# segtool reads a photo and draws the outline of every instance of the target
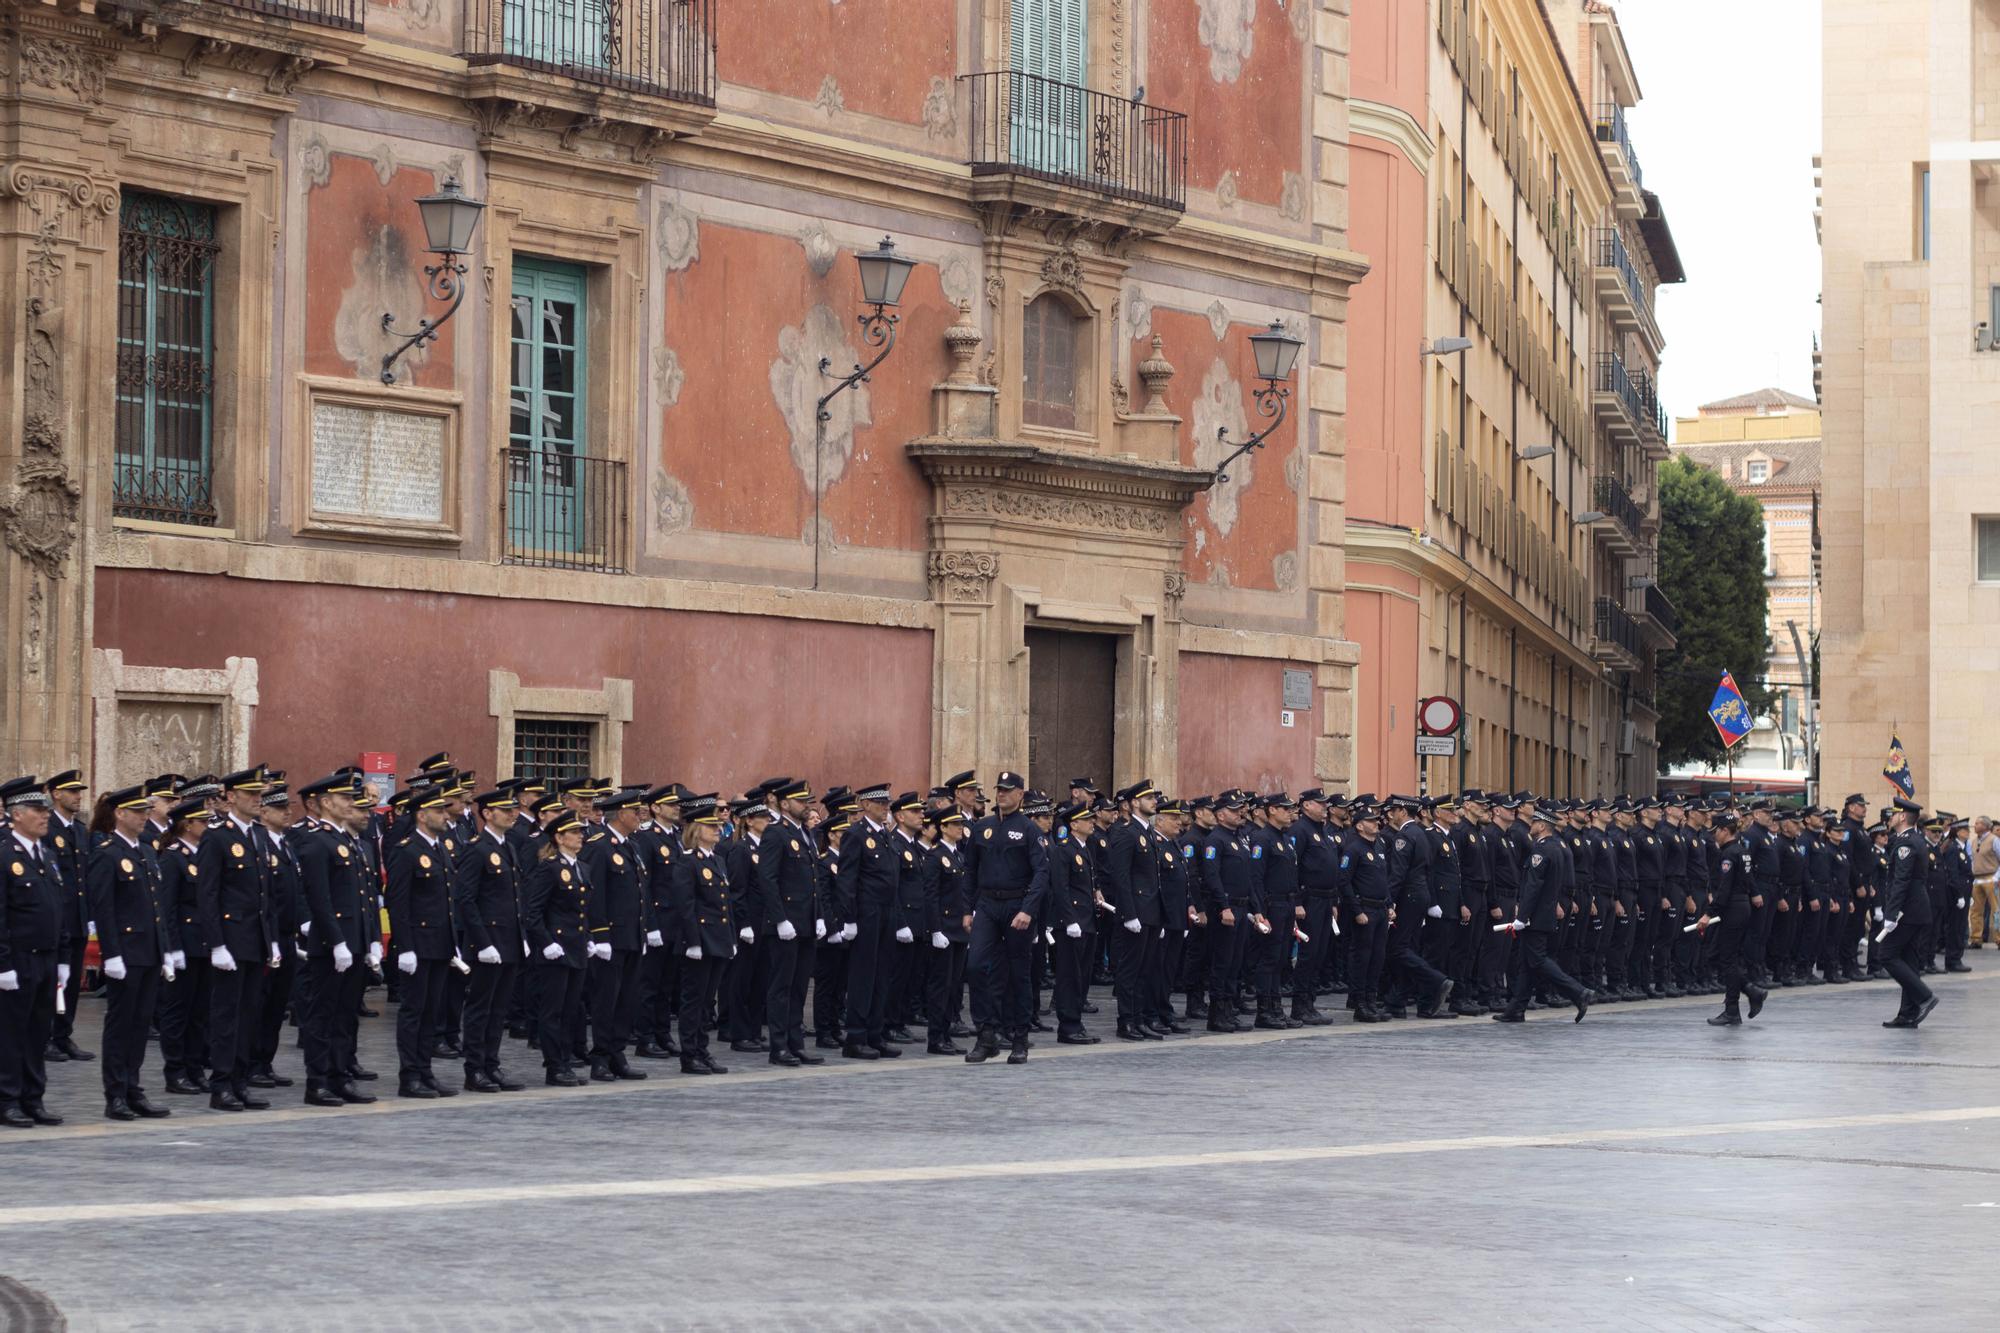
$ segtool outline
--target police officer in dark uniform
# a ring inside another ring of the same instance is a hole
[[[675,925],[670,915],[672,863],[682,853],[680,801],[689,793],[677,783],[668,783],[650,790],[642,798],[651,817],[633,837],[648,868],[648,895],[654,923],[664,939],[671,935]],[[677,1056],[673,1020],[678,1003],[681,950],[657,945],[650,947],[641,960],[638,1008],[634,1024],[634,1053],[641,1058],[658,1059]]]
[[[594,806],[604,820],[602,835],[588,840],[580,856],[588,877],[589,953],[586,974],[591,1040],[591,1080],[601,1082],[644,1079],[646,1075],[630,1066],[625,1053],[639,1004],[639,971],[649,943],[665,941],[654,921],[650,895],[651,873],[642,856],[643,847],[632,839],[645,815],[644,788],[628,788],[598,797]]]
[[[1186,1035],[1189,1030],[1175,1009],[1171,998],[1184,962],[1187,935],[1195,914],[1192,897],[1193,865],[1185,855],[1183,838],[1189,821],[1184,803],[1177,799],[1162,799],[1156,808],[1154,849],[1159,882],[1162,929],[1159,966],[1154,970],[1150,1025],[1173,1035]]]
[[[1725,1003],[1722,1012],[1706,1021],[1713,1026],[1736,1026],[1741,1024],[1740,997],[1748,994],[1750,1018],[1758,1016],[1769,993],[1750,978],[1746,950],[1755,913],[1750,901],[1757,891],[1751,871],[1751,855],[1747,844],[1737,836],[1738,820],[1732,812],[1721,812],[1712,821],[1712,843],[1719,849],[1715,881],[1706,909],[1696,922],[1700,934],[1719,930],[1720,937],[1715,954],[1723,975]]]
[[[1895,1018],[1884,1022],[1885,1027],[1916,1028],[1936,1006],[1937,998],[1918,974],[1912,961],[1922,960],[1926,934],[1933,922],[1928,888],[1931,848],[1920,827],[1922,806],[1899,796],[1894,802],[1893,832],[1889,846],[1889,874],[1880,910],[1882,930],[1878,932],[1877,960],[1901,988],[1902,1000]]]
[[[996,782],[996,813],[978,821],[966,843],[969,872],[977,889],[967,967],[976,993],[983,997],[974,1014],[979,1030],[966,1062],[980,1063],[999,1053],[999,1035],[1003,1030],[1010,1044],[1009,1065],[1027,1061],[1033,1004],[1029,972],[1033,926],[1041,914],[1048,889],[1048,839],[1029,816],[1025,808],[1025,782],[1018,773],[1003,770]],[[843,856],[851,852],[858,828],[852,832]]]
[[[1453,928],[1450,964],[1445,970],[1455,983],[1450,1008],[1463,1016],[1476,1016],[1488,1012],[1479,995],[1479,953],[1491,934],[1488,921],[1490,872],[1487,860],[1487,846],[1479,830],[1486,818],[1485,792],[1476,788],[1461,792],[1458,801],[1460,816],[1449,832],[1461,877],[1459,922]]]
[[[1529,820],[1535,837],[1529,858],[1523,869],[1523,880],[1516,918],[1508,924],[1520,947],[1515,957],[1513,985],[1508,1006],[1492,1016],[1496,1021],[1512,1023],[1524,1021],[1532,977],[1539,975],[1556,992],[1566,996],[1575,1008],[1575,1021],[1580,1023],[1589,1009],[1588,992],[1582,984],[1564,972],[1548,952],[1549,943],[1567,913],[1557,901],[1558,879],[1562,872],[1564,852],[1554,834],[1554,813],[1537,808]]]
[[[819,944],[814,959],[812,991],[814,1044],[817,1049],[842,1050],[845,1044],[843,1025],[847,997],[850,951],[838,884],[840,854],[855,815],[855,801],[847,786],[838,784],[826,791],[821,803],[827,815],[813,830],[818,852],[818,883],[820,919],[826,925],[823,936],[814,925]]]
[[[723,862],[715,850],[720,838],[722,815],[716,793],[692,796],[683,802],[688,842],[685,854],[675,861],[673,884],[675,913],[678,921],[678,947],[684,958],[679,1016],[682,1072],[695,1075],[726,1074],[727,1068],[716,1063],[709,1052],[707,1028],[717,1000],[721,978],[738,945],[739,897],[732,887]]]
[[[1860,962],[1861,941],[1872,934],[1875,853],[1866,822],[1868,803],[1863,793],[1853,793],[1845,800],[1837,835],[1838,844],[1844,856],[1849,896],[1853,906],[1834,944],[1834,959],[1843,978],[1850,983],[1867,979]]]
[[[199,902],[204,935],[211,942],[212,996],[209,1028],[212,1066],[211,1108],[228,1111],[268,1109],[269,1103],[250,1094],[249,1082],[266,965],[278,965],[267,855],[261,852],[257,815],[264,786],[262,766],[226,775],[221,781],[228,804],[225,818],[202,840],[197,856]]]
[[[161,868],[163,897],[174,925],[181,962],[175,984],[164,987],[156,1007],[166,1091],[179,1095],[204,1095],[209,1092],[207,1026],[210,1003],[210,947],[202,933],[197,901],[195,860],[198,844],[210,827],[205,802],[192,800],[168,807],[163,825],[149,816],[147,832],[160,827],[158,860]]]
[[[1262,914],[1262,857],[1245,827],[1249,796],[1234,788],[1219,794],[1213,802],[1218,824],[1200,849],[1203,905],[1210,922],[1208,929],[1210,1007],[1208,1029],[1217,1032],[1240,1032],[1238,1000],[1249,938]]]
[[[932,956],[926,995],[928,1053],[940,1055],[962,1055],[966,1052],[953,1041],[952,1026],[963,984],[973,902],[962,843],[970,831],[965,813],[955,805],[930,810],[926,817],[936,836],[928,851],[932,861],[927,918]]]
[[[590,940],[587,873],[578,859],[587,827],[573,810],[565,808],[543,829],[547,839],[538,851],[523,903],[523,930],[539,976],[537,1044],[545,1066],[545,1083],[550,1086],[578,1087],[585,1084],[573,1071],[571,1034],[581,1010]]]
[[[1491,817],[1478,828],[1489,877],[1489,897],[1486,920],[1477,924],[1484,935],[1480,952],[1479,986],[1483,1005],[1492,1011],[1505,1007],[1509,996],[1509,953],[1512,946],[1512,933],[1493,933],[1491,926],[1513,920],[1518,905],[1519,883],[1519,863],[1509,832],[1516,819],[1516,808],[1510,795],[1502,794],[1492,797],[1487,805]]]
[[[856,793],[858,815],[843,843],[836,884],[849,952],[846,1040],[841,1053],[849,1059],[895,1058],[902,1052],[887,1041],[888,1005],[894,978],[897,906],[902,859],[888,823],[890,795],[886,781],[869,784]]]
[[[486,1093],[521,1090],[524,1085],[506,1075],[498,1060],[512,992],[526,954],[521,920],[523,880],[512,831],[520,816],[514,790],[497,788],[473,798],[481,829],[466,843],[466,853],[455,866],[453,889],[455,916],[460,932],[461,948],[471,970],[465,1001],[462,1048],[467,1092]]]
[[[1256,1011],[1253,1027],[1279,1031],[1302,1026],[1303,1020],[1291,1020],[1285,1013],[1281,991],[1283,963],[1290,954],[1303,905],[1296,845],[1289,832],[1296,813],[1286,792],[1260,796],[1254,806],[1263,812],[1264,822],[1247,830],[1254,860],[1259,864],[1262,926],[1254,925],[1248,945],[1248,969],[1254,984]]]
[[[68,981],[66,958],[72,945],[66,931],[66,885],[43,843],[51,817],[52,799],[33,776],[24,776],[0,785],[0,805],[10,824],[0,836],[0,1126],[20,1129],[61,1124],[63,1119],[45,1110],[46,1058],[58,992]]]
[[[1385,967],[1390,914],[1394,896],[1389,875],[1389,853],[1380,836],[1381,812],[1359,796],[1350,806],[1354,824],[1342,850],[1347,878],[1347,895],[1343,908],[1348,955],[1348,1004],[1357,1023],[1387,1022],[1381,991]]]
[[[363,859],[354,838],[356,788],[350,779],[337,773],[300,788],[301,799],[314,822],[294,835],[307,916],[301,927],[307,954],[303,990],[308,998],[299,1026],[306,1071],[305,1104],[322,1107],[372,1103],[376,1098],[358,1089],[357,1011],[367,978],[367,958],[380,939]],[[202,841],[227,836],[223,829],[210,829]]]
[[[1160,794],[1148,778],[1116,791],[1115,798],[1124,815],[1099,835],[1103,843],[1098,876],[1109,906],[1119,1034],[1130,1039],[1161,1039],[1167,1031],[1152,1024],[1154,974],[1158,971],[1162,920],[1157,843],[1161,836],[1152,823],[1157,814]],[[1275,998],[1276,972],[1274,960],[1271,988]],[[1292,882],[1296,890],[1295,858]]]
[[[120,1121],[166,1117],[170,1111],[147,1100],[140,1076],[152,1017],[163,975],[172,978],[178,969],[178,947],[154,849],[142,841],[148,804],[142,788],[135,785],[103,796],[95,823],[104,825],[89,854],[86,876],[89,920],[96,922],[108,994],[102,1072],[107,1118]]]
[[[432,1067],[432,1024],[443,1007],[446,975],[458,959],[453,898],[455,864],[444,844],[448,816],[443,789],[434,787],[414,792],[409,803],[410,831],[389,847],[387,897],[392,943],[397,953],[396,966],[404,978],[396,1025],[399,1071],[399,1097],[432,1099],[458,1095],[438,1083]]]
[[[1089,798],[1064,803],[1054,808],[1047,862],[1047,927],[1054,933],[1053,956],[1054,978],[1053,1001],[1059,1044],[1090,1045],[1101,1040],[1084,1029],[1083,1014],[1092,963],[1097,951],[1097,921],[1101,899],[1090,842],[1096,834],[1095,816]],[[1119,1036],[1137,1040],[1121,1022]]]
[[[53,854],[54,864],[65,886],[65,926],[70,942],[68,953],[60,961],[67,964],[69,980],[64,988],[64,1004],[55,1016],[47,1058],[51,1062],[92,1060],[93,1054],[78,1047],[73,1039],[84,960],[90,931],[85,909],[85,859],[90,835],[80,815],[86,785],[78,770],[67,770],[44,783],[52,801],[50,827],[44,841]]]
[[[1315,986],[1334,943],[1333,929],[1344,880],[1340,832],[1331,821],[1333,798],[1315,786],[1301,792],[1298,799],[1300,816],[1291,831],[1298,856],[1298,871],[1305,915],[1298,919],[1298,930],[1304,935],[1295,969],[1291,1017],[1301,1025],[1323,1026],[1333,1021],[1317,1007]]]
[[[288,832],[292,824],[290,792],[274,773],[260,800],[259,846],[269,866],[274,938],[279,946],[280,965],[267,973],[252,1049],[251,1086],[266,1089],[292,1086],[292,1080],[275,1072],[275,1062],[302,969],[303,956],[299,952],[300,929],[307,917],[296,853]]]
[[[1389,840],[1389,875],[1396,911],[1388,945],[1388,963],[1393,975],[1388,1014],[1399,1018],[1405,1002],[1415,999],[1419,1018],[1455,1018],[1446,1006],[1452,987],[1448,979],[1424,959],[1418,945],[1431,907],[1429,834],[1415,818],[1420,802],[1409,796],[1391,796],[1391,815],[1401,821]]]
[[[766,800],[775,805],[775,820],[765,828],[756,858],[755,917],[769,950],[769,972],[764,1003],[770,1064],[786,1067],[824,1063],[823,1057],[811,1054],[805,1047],[804,1002],[814,971],[817,947],[827,928],[819,912],[818,856],[806,824],[812,794],[809,782],[785,777],[765,782]]]

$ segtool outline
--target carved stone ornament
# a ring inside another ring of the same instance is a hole
[[[1155,334],[1151,340],[1151,353],[1136,369],[1149,397],[1141,410],[1143,415],[1166,415],[1170,410],[1163,396],[1175,373],[1175,368],[1164,358],[1162,338]]]
[[[978,377],[974,365],[983,337],[972,317],[972,304],[968,299],[958,302],[959,318],[943,335],[947,349],[953,360],[953,367],[947,382],[956,385],[971,385],[977,383]]]
[[[101,102],[105,89],[108,58],[106,53],[74,42],[52,38],[26,38],[21,41],[19,56],[20,76],[25,82],[56,91],[68,91],[91,105]]]
[[[1187,577],[1185,573],[1180,571],[1168,571],[1164,576],[1163,592],[1170,616],[1177,617],[1181,603],[1186,593]]]
[[[1166,534],[1171,521],[1166,511],[1147,507],[1033,493],[977,488],[952,489],[947,497],[946,511],[955,514],[987,513],[1053,526],[1148,534]]]
[[[1049,255],[1042,265],[1041,274],[1042,280],[1050,287],[1061,289],[1080,296],[1084,281],[1083,267],[1075,249],[1063,248]]]
[[[933,551],[929,557],[929,573],[933,585],[935,600],[959,603],[984,603],[990,600],[992,585],[998,571],[998,555],[988,552],[950,551]]]
[[[298,84],[318,63],[315,58],[299,54],[285,54],[280,57],[266,80],[267,91],[280,96],[290,96]]]
[[[51,579],[63,576],[70,549],[76,544],[81,488],[59,461],[43,458],[23,461],[17,469],[12,489],[0,500],[0,529],[4,529],[7,545]]]

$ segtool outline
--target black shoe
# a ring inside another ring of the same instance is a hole
[[[820,1049],[841,1050],[844,1044],[839,1038],[828,1036],[815,1036],[814,1046]]]
[[[143,1092],[134,1092],[127,1098],[127,1103],[141,1118],[152,1119],[168,1118],[172,1112],[167,1108],[151,1102]]]
[[[1850,978],[1839,972],[1829,972],[1824,975],[1824,981],[1828,984],[1841,985],[1848,984]]]
[[[16,1106],[8,1105],[0,1108],[0,1126],[22,1129],[36,1128],[36,1122]]]
[[[1493,1021],[1504,1023],[1525,1023],[1525,1014],[1516,1009],[1508,1008],[1492,1013],[1490,1016]]]
[[[1081,1007],[1081,1012],[1088,1014],[1095,1014],[1099,1012],[1098,1006],[1088,1001],[1084,1001]]]
[[[1323,1026],[1332,1024],[1332,1018],[1313,1008],[1302,1013],[1295,1013],[1293,1016],[1301,1026]]]
[[[420,1081],[405,1080],[400,1082],[397,1095],[402,1098],[421,1099],[437,1099],[440,1095],[438,1091]]]
[[[466,1073],[463,1083],[463,1090],[469,1093],[497,1093],[501,1090],[498,1083],[479,1070],[473,1070]]]
[[[1059,1035],[1057,1044],[1082,1045],[1101,1044],[1101,1038],[1083,1031],[1078,1031]]]
[[[509,1025],[506,1029],[506,1034],[510,1039],[519,1040],[528,1040],[531,1034],[528,1028],[520,1025]]]
[[[613,1073],[618,1080],[625,1081],[644,1081],[648,1076],[646,1072],[635,1069],[621,1058],[613,1061],[611,1067]]]
[[[304,1094],[304,1104],[319,1107],[338,1107],[346,1104],[342,1097],[336,1092],[309,1081]]]
[[[1262,1030],[1286,1030],[1286,1024],[1281,1016],[1268,1013],[1258,1013],[1255,1018],[1252,1028]]]
[[[775,1066],[791,1068],[796,1068],[800,1066],[799,1058],[787,1049],[769,1051],[768,1059],[769,1063]]]
[[[756,1053],[767,1049],[763,1043],[747,1039],[735,1039],[730,1042],[729,1048],[732,1052],[743,1053]]]
[[[358,1009],[357,1013],[358,1017],[370,1019],[380,1017],[380,1011],[377,1010],[364,1004]]]
[[[462,1059],[462,1052],[456,1045],[443,1041],[435,1041],[431,1046],[429,1054],[436,1059]]]
[[[1118,1023],[1115,1034],[1120,1040],[1139,1041],[1146,1039],[1130,1023]],[[1058,1037],[1059,1044],[1069,1038]]]
[[[1937,1006],[1939,1002],[1937,996],[1933,996],[1922,1002],[1912,1016],[1910,1025],[1914,1027],[1919,1026]],[[35,1108],[29,1108],[32,1115]]]
[[[1913,1028],[1917,1025],[1909,1016],[1899,1013],[1894,1019],[1882,1022],[1883,1028]]]
[[[200,1095],[207,1094],[209,1090],[205,1083],[198,1082],[176,1074],[166,1080],[165,1087],[167,1092],[178,1095]]]
[[[445,1087],[438,1082],[434,1075],[426,1073],[422,1079],[423,1084],[433,1092],[438,1098],[450,1098],[459,1095],[459,1089]]]
[[[130,1107],[125,1099],[113,1097],[107,1100],[105,1114],[107,1119],[119,1121],[135,1121],[139,1118],[136,1112]]]
[[[1165,1021],[1164,1025],[1155,1023],[1156,1029],[1174,1035],[1186,1035],[1190,1033],[1190,1028],[1178,1019],[1170,1018]]]
[[[727,1067],[719,1065],[705,1050],[697,1057],[700,1064],[705,1067],[705,1072],[711,1075],[723,1075],[729,1072]]]
[[[376,1081],[380,1077],[377,1072],[363,1067],[358,1067],[351,1072],[349,1081]]]
[[[877,1048],[866,1045],[858,1041],[846,1043],[841,1049],[842,1056],[849,1059],[866,1060],[876,1060],[881,1058],[881,1053]]]
[[[1946,971],[1952,973],[1968,973],[1972,971],[1970,967],[1962,962],[1955,962],[1947,965]]]
[[[684,1054],[681,1059],[681,1073],[689,1075],[705,1076],[714,1072],[710,1064],[702,1059],[697,1055],[692,1056]]]
[[[883,1043],[869,1046],[879,1058],[888,1059],[899,1058],[902,1053],[901,1049],[885,1040]]]
[[[272,1089],[278,1086],[274,1077],[266,1074],[260,1070],[251,1072],[246,1081],[250,1087],[262,1089]]]
[[[59,1043],[51,1041],[44,1052],[44,1063],[64,1063],[70,1060],[69,1056]]]
[[[909,1044],[915,1044],[919,1040],[907,1027],[899,1026],[888,1029],[884,1034],[886,1042],[900,1045]]]
[[[947,1038],[939,1041],[927,1042],[927,1053],[942,1056],[961,1056],[966,1053],[963,1049]]]
[[[608,1062],[599,1060],[592,1063],[591,1070],[589,1077],[592,1082],[608,1083],[617,1081],[617,1076],[611,1069]]]
[[[1708,1025],[1721,1027],[1732,1026],[1740,1026],[1743,1021],[1739,1014],[1733,1011],[1726,1010],[1721,1013],[1706,1020]]]
[[[633,1053],[639,1058],[654,1059],[670,1058],[673,1052],[650,1041],[645,1041],[637,1044]]]
[[[1590,1006],[1590,1000],[1587,992],[1573,1001],[1575,1013],[1573,1022],[1580,1023],[1586,1015]]]
[[[981,1063],[999,1054],[999,1045],[988,1034],[977,1037],[975,1044],[965,1057],[967,1063]]]
[[[1184,1017],[1190,1020],[1206,1020],[1209,1015],[1209,1009],[1207,1005],[1191,1001],[1185,1008]]]
[[[1045,1033],[1053,1030],[1049,1026],[1038,1017],[1030,1022],[1029,1029],[1033,1032],[1041,1032]]]
[[[237,1098],[233,1092],[225,1088],[211,1093],[210,1106],[212,1110],[228,1112],[240,1112],[246,1109],[244,1103]]]
[[[1164,1040],[1164,1032],[1145,1022],[1133,1023],[1133,1029],[1143,1040]]]
[[[976,1038],[977,1030],[962,1023],[952,1023],[948,1030],[948,1035],[954,1039],[963,1039]]]
[[[545,1082],[546,1086],[571,1087],[578,1087],[583,1085],[583,1080],[579,1079],[573,1071],[567,1069],[551,1070],[545,1074]]]
[[[512,1079],[503,1071],[496,1070],[488,1076],[499,1092],[508,1092],[524,1090],[525,1086],[522,1082]]]
[[[54,1040],[52,1045],[60,1049],[66,1058],[73,1061],[84,1062],[93,1061],[95,1057],[93,1053],[80,1049],[71,1037],[62,1037]]]
[[[1211,1010],[1211,1015],[1206,1024],[1206,1031],[1211,1033],[1232,1034],[1243,1031],[1242,1027],[1229,1016],[1216,1017]]]
[[[1769,996],[1768,990],[1755,986],[1747,986],[1744,991],[1749,1000],[1748,1011],[1748,1017],[1753,1019],[1758,1016]]]
[[[357,1105],[373,1104],[378,1100],[375,1095],[362,1092],[353,1081],[346,1081],[339,1085],[336,1091],[343,1103]]]
[[[1008,1065],[1016,1065],[1023,1064],[1027,1061],[1029,1053],[1029,1043],[1024,1039],[1017,1039],[1013,1044],[1007,1059]]]
[[[265,1077],[271,1080],[272,1087],[280,1088],[286,1088],[294,1086],[294,1080],[276,1073],[271,1066],[267,1065],[261,1070]]]

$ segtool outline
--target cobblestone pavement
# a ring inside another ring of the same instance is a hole
[[[51,1103],[68,1125],[0,1137],[0,1329],[77,1329],[1073,1329],[1962,1329],[1991,1325],[2000,1215],[2000,1045],[1991,1031],[2000,971],[1940,979],[1941,1007],[1918,1033],[1884,1031],[1893,986],[1780,991],[1760,1020],[1736,1030],[1706,1028],[1711,999],[1604,1007],[1579,1026],[1552,1010],[1515,1029],[1468,1019],[1075,1048],[1040,1045],[1025,1068],[925,1057],[782,1072],[742,1055],[730,1077],[694,1080],[657,1061],[648,1082],[414,1103],[394,1100],[391,1016],[367,1022],[364,1061],[384,1072],[390,1095],[373,1107],[315,1111],[280,1089],[272,1112],[228,1116],[176,1097],[172,1119],[130,1126],[100,1121],[96,1064],[54,1066]],[[102,1005],[86,1000],[86,1047]]]

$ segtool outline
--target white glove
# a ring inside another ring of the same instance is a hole
[[[168,963],[174,970],[179,971],[185,970],[187,966],[185,952],[180,950],[174,950],[169,954]]]
[[[413,975],[417,969],[418,957],[413,951],[404,951],[399,954],[397,962],[398,970],[407,975]]]
[[[312,924],[309,920],[301,923],[300,932],[302,935],[309,936],[312,928]]]
[[[95,936],[97,932],[95,922],[93,921],[87,921],[86,926],[86,931],[88,936]]]
[[[1443,915],[1441,906],[1434,904],[1427,909],[1426,916],[1433,919],[1441,919]]]
[[[14,970],[0,972],[0,991],[17,992],[19,988],[18,972]]]
[[[600,961],[610,961],[612,954],[612,946],[608,943],[594,943],[589,946],[591,955]]]
[[[815,940],[823,940],[826,936],[826,926],[824,920],[816,918],[814,923],[815,935]]]
[[[685,950],[685,955],[689,960],[696,961],[700,961],[704,955],[700,945],[691,946]]]
[[[843,927],[841,933],[841,939],[846,942],[851,942],[858,937],[858,923],[848,922]]]
[[[1143,927],[1140,918],[1132,918],[1123,922],[1124,929],[1131,933],[1139,933]]]
[[[274,968],[282,966],[282,953],[281,946],[274,941],[271,946],[269,965]]]
[[[651,947],[663,947],[663,939],[662,932],[656,930],[648,932],[646,938],[646,944]]]
[[[797,930],[789,920],[782,920],[777,929],[777,937],[784,942],[790,942],[795,940],[797,936]]]
[[[237,970],[237,965],[227,946],[218,945],[213,948],[211,954],[211,964],[214,968],[227,972],[233,972]]]
[[[162,977],[165,982],[172,982],[175,978],[177,974],[177,970],[172,963],[170,961],[162,963]]]
[[[1966,898],[1960,898],[1956,900],[1956,907],[1960,910],[1965,910],[1968,905]]]
[[[114,956],[103,960],[103,973],[109,979],[122,982],[127,977],[127,970],[121,956]],[[70,968],[67,964],[59,964],[57,969],[59,986],[67,986]]]
[[[912,942],[914,938],[912,930],[908,927],[902,927],[897,930],[895,934],[895,938],[898,943],[908,944]]]
[[[749,926],[744,926],[739,930],[738,934],[741,941],[747,944],[754,942],[754,929]]]
[[[1517,932],[1527,929],[1527,923],[1519,920],[1512,921],[1512,929]]]
[[[1045,927],[1043,933],[1045,944],[1052,946],[1054,945],[1054,936],[1052,930]]]
[[[939,950],[949,949],[950,941],[942,932],[932,932],[930,941],[933,948]]]
[[[1075,922],[1071,922],[1066,925],[1064,934],[1069,938],[1074,939],[1081,939],[1083,932],[1080,923]]]
[[[351,949],[343,941],[333,947],[333,958],[336,973],[343,973],[353,965],[354,957]]]
[[[552,942],[541,951],[544,959],[550,961],[560,960],[564,955],[564,948],[560,943]]]
[[[1884,913],[1882,908],[1878,906],[1873,909],[1873,916],[1875,921],[1879,922],[1884,919]]]
[[[367,960],[371,967],[379,967],[383,958],[383,946],[379,940],[370,941],[367,952]]]
[[[500,953],[494,946],[489,945],[477,951],[477,961],[483,964],[492,965],[500,964],[502,960]]]

